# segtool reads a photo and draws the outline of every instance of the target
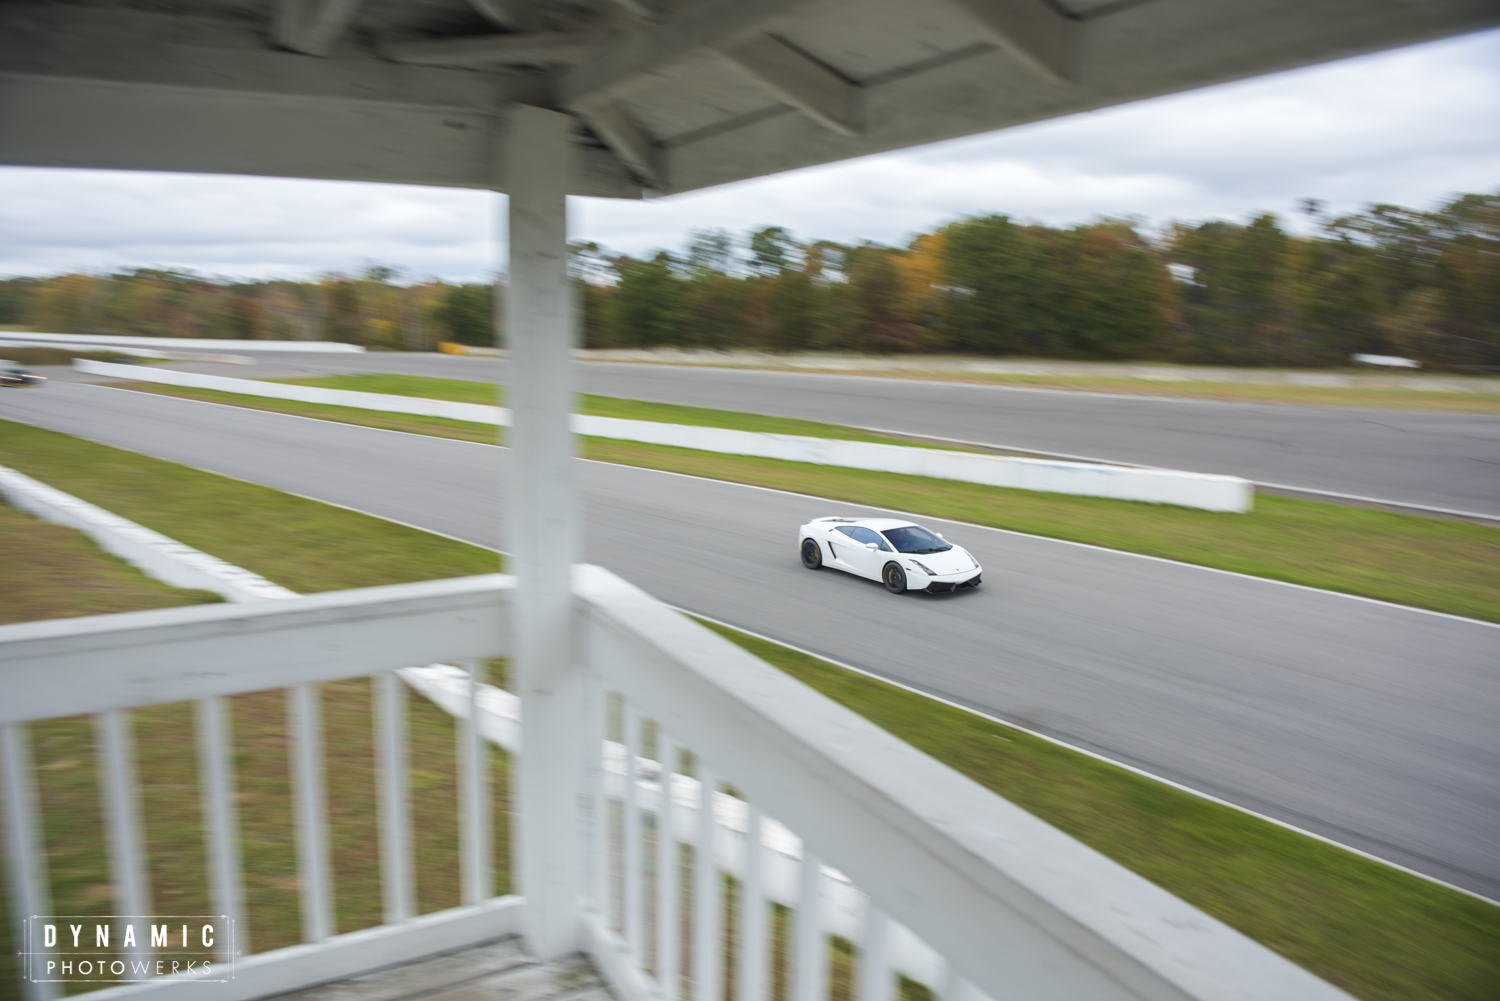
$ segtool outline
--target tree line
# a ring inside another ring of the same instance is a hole
[[[692,233],[684,250],[633,257],[589,243],[575,244],[571,256],[583,344],[589,347],[953,353],[1085,359],[1145,359],[1193,363],[1314,366],[1345,363],[1352,353],[1394,354],[1458,370],[1500,368],[1500,194],[1464,194],[1428,211],[1379,204],[1348,216],[1326,217],[1315,202],[1304,206],[1317,224],[1311,236],[1291,234],[1275,216],[1174,226],[1151,235],[1131,221],[1108,219],[1060,229],[993,214],[954,221],[898,247],[799,240],[783,227],[766,227],[739,237],[721,230]],[[197,337],[340,340],[389,350],[431,350],[439,340],[492,344],[493,286],[404,281],[392,269],[374,266],[355,276],[328,274],[310,282],[213,280],[187,273],[142,269],[108,275],[72,274],[0,281],[0,321],[41,330]]]

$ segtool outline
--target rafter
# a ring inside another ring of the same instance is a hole
[[[1081,21],[1067,16],[1045,0],[948,0],[967,13],[985,29],[991,40],[1015,58],[1049,81],[1060,84],[1071,82],[1075,72],[1077,55],[1083,28]]]
[[[724,60],[783,102],[796,108],[834,132],[847,136],[855,136],[860,132],[861,90],[841,75],[775,36],[763,34],[749,42],[720,53]]]
[[[409,42],[387,45],[384,52],[387,57],[398,62],[439,66],[478,67],[489,65],[549,65],[574,63],[584,58],[601,44],[602,38],[594,34],[550,32],[539,32],[532,34],[512,34]]]
[[[573,69],[560,84],[560,98],[564,106],[575,109],[590,107],[625,94],[680,61],[710,47],[733,48],[750,39],[772,19],[801,5],[807,0],[698,0],[656,27],[619,41],[598,57]]]
[[[359,10],[362,0],[278,0],[273,28],[275,40],[285,48],[311,55],[326,55],[332,50]]]
[[[513,32],[534,32],[540,28],[540,21],[534,8],[528,0],[469,0],[470,5],[479,13],[493,24]]]
[[[665,180],[660,149],[624,105],[616,101],[607,101],[580,112],[582,118],[625,166],[647,189],[660,191],[665,189]]]

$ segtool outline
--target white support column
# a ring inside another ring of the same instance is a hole
[[[589,749],[584,686],[571,641],[571,566],[579,551],[570,426],[572,321],[567,266],[566,194],[572,175],[572,118],[562,113],[517,104],[511,108],[504,183],[509,193],[510,283],[505,295],[510,401],[513,415],[509,546],[519,581],[515,602],[515,664],[526,723],[518,769],[519,885],[526,898],[526,924],[530,947],[542,960],[555,959],[579,948],[580,898],[585,888],[580,801],[585,790]]]

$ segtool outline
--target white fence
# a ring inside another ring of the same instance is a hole
[[[674,446],[701,450],[970,482],[991,486],[1177,505],[1226,512],[1246,512],[1253,506],[1253,485],[1238,477],[1165,470],[1013,457],[884,444],[580,415],[573,416],[573,431],[582,435]],[[511,413],[502,407],[286,384],[97,362],[79,358],[74,365],[81,371],[120,378],[305,402],[508,426]]]
[[[718,1001],[731,959],[737,1001],[767,1001],[778,954],[794,1001],[826,1001],[833,932],[854,941],[860,1001],[891,1001],[898,968],[944,998],[1111,999],[1331,1000],[1346,996],[597,567],[575,572],[575,622],[588,680],[580,697],[592,765],[579,777],[577,827],[555,835],[573,846],[588,889],[578,904],[579,941],[624,1001]],[[488,866],[488,785],[479,748],[486,699],[471,670],[461,725],[460,847],[467,897],[457,909],[414,918],[411,811],[399,668],[437,661],[467,665],[509,653],[512,578],[494,575],[232,605],[214,605],[0,627],[0,725],[3,729],[6,821],[18,915],[50,913],[45,844],[38,822],[28,722],[83,713],[98,714],[117,912],[150,913],[129,712],[139,706],[194,699],[214,911],[243,918],[244,906],[226,695],[286,687],[304,945],[243,958],[231,983],[142,984],[113,988],[96,996],[245,1001],[523,930],[525,899],[493,897]],[[384,925],[334,936],[317,685],[363,675],[373,678]],[[736,894],[732,928],[726,928],[726,891]],[[50,997],[54,984],[31,984],[32,997]],[[716,809],[700,810],[706,788]]]

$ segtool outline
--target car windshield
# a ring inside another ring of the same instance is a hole
[[[922,527],[914,525],[885,530],[883,533],[898,552],[908,554],[917,554],[947,551],[953,547],[937,535]]]

